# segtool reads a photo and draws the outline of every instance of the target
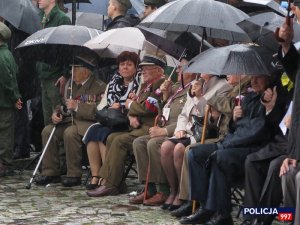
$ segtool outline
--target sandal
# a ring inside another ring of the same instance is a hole
[[[86,189],[88,190],[92,190],[98,187],[100,185],[98,185],[100,178],[99,176],[92,176],[92,178],[89,183],[89,184],[86,185]],[[96,183],[92,183],[90,182],[94,179],[96,179]]]

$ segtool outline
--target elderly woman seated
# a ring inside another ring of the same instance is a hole
[[[124,110],[125,104],[126,99],[132,95],[137,93],[140,83],[140,77],[137,73],[137,66],[139,62],[139,58],[137,54],[133,52],[124,51],[117,57],[118,71],[112,78],[108,85],[103,97],[100,103],[97,107],[98,111],[106,107],[111,108],[117,109]],[[91,170],[92,178],[90,182],[86,187],[88,190],[97,188],[99,183],[100,178],[99,173],[101,166],[104,162],[106,153],[106,139],[109,134],[113,132],[124,130],[128,129],[128,127],[106,127],[99,123],[95,123],[87,131],[82,141],[86,144],[88,157]]]
[[[189,145],[200,141],[201,137],[197,134],[195,125],[197,118],[204,116],[206,101],[203,95],[213,95],[224,96],[232,87],[227,83],[225,79],[220,79],[219,77],[207,74],[201,74],[202,79],[194,82],[192,86],[191,92],[194,96],[188,98],[182,111],[177,120],[177,126],[174,133],[174,137],[164,142],[161,147],[161,163],[169,183],[171,191],[169,196],[162,207],[164,209],[168,208],[171,210],[177,209],[181,204],[181,200],[179,200],[179,183],[181,178],[181,174],[183,159],[185,148]]]

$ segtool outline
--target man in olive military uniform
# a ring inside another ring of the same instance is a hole
[[[14,108],[21,109],[22,105],[16,79],[16,74],[18,69],[12,54],[8,49],[8,45],[5,43],[11,38],[11,31],[4,23],[0,22],[0,177],[5,176],[10,174],[9,167],[12,161],[12,156],[14,144]]]
[[[51,123],[51,115],[56,105],[61,104],[60,97],[60,92],[62,92],[66,79],[62,74],[66,76],[67,75],[62,73],[64,73],[62,68],[58,68],[45,63],[37,62],[37,69],[38,75],[41,81],[42,89],[42,100],[43,108],[44,122],[45,126]],[[56,0],[38,0],[39,8],[42,10],[41,17],[42,28],[54,27],[62,25],[68,25],[72,23],[69,18],[65,13],[61,11],[56,3]],[[60,83],[60,87],[58,86]]]
[[[192,80],[196,78],[195,74],[184,74],[183,79],[185,86],[186,87],[182,88],[181,81],[181,73],[183,72],[183,68],[188,62],[187,58],[183,58],[177,68],[178,80],[171,88],[171,82],[167,80],[162,84],[160,88],[163,94],[164,102],[163,114],[167,121],[164,127],[153,126],[149,130],[149,134],[135,139],[133,143],[133,149],[137,164],[138,173],[140,182],[146,181],[147,167],[150,161],[150,173],[148,189],[149,195],[146,203],[150,203],[152,204],[161,201],[162,192],[167,197],[169,188],[167,184],[168,183],[161,165],[160,149],[161,145],[168,137],[172,137],[176,127],[178,115],[180,114],[187,99],[187,93],[191,85]],[[130,203],[135,204],[142,204],[144,199],[144,192],[129,200]],[[157,194],[155,184],[158,184]]]
[[[96,105],[100,102],[101,96],[104,92],[106,87],[104,83],[98,81],[92,72],[95,66],[92,60],[86,57],[76,57],[77,64],[73,66],[73,85],[71,79],[67,84],[65,88],[65,96],[69,99],[65,99],[66,109],[64,110],[60,110],[63,114],[54,111],[52,115],[52,121],[53,125],[48,125],[43,129],[42,134],[43,146],[45,146],[54,127],[57,127],[47,149],[42,162],[42,175],[35,180],[38,185],[43,185],[60,181],[60,174],[59,145],[63,140],[66,153],[67,169],[67,177],[61,182],[65,186],[71,186],[80,185],[82,172],[81,164],[82,158],[82,139],[88,127],[95,122]],[[66,110],[68,110],[70,115],[64,115]],[[71,87],[72,89],[72,93],[70,93]]]
[[[144,0],[144,7],[143,16],[142,20],[143,19],[153,12],[160,7],[166,3],[166,1],[164,0]]]
[[[125,106],[129,110],[128,114],[130,125],[132,129],[128,132],[119,132],[110,134],[107,139],[107,154],[106,159],[100,170],[100,177],[104,178],[103,185],[96,189],[87,191],[87,194],[92,197],[99,197],[109,195],[114,195],[118,194],[121,183],[125,165],[128,153],[132,154],[133,149],[132,142],[138,137],[148,134],[149,128],[153,126],[154,120],[158,112],[158,105],[162,100],[162,94],[160,90],[160,86],[164,81],[164,73],[165,61],[162,59],[153,55],[145,55],[140,65],[142,68],[143,82],[139,94],[132,99],[127,99]]]

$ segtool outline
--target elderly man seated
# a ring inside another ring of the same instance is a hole
[[[261,101],[261,96],[269,85],[269,76],[251,76],[251,85],[252,89],[242,100],[241,105],[234,106],[233,117],[229,124],[229,131],[222,141],[215,144],[205,144],[196,146],[191,148],[188,154],[190,185],[190,198],[200,201],[201,207],[193,214],[180,220],[182,224],[199,224],[229,225],[233,224],[232,218],[230,214],[232,209],[231,202],[231,192],[230,188],[233,183],[244,177],[244,163],[247,155],[258,150],[269,142],[273,134],[274,119],[272,113],[268,114],[264,105]],[[216,218],[212,220],[213,214],[217,214]]]
[[[68,82],[66,86],[65,97],[65,110],[60,106],[53,113],[51,118],[53,124],[45,127],[42,132],[42,136],[43,146],[45,146],[49,138],[51,131],[56,127],[53,137],[50,141],[42,162],[42,175],[35,180],[37,185],[44,185],[50,183],[55,183],[60,182],[60,171],[59,148],[60,142],[64,141],[64,148],[66,152],[67,170],[67,177],[61,182],[65,186],[75,186],[81,184],[82,168],[81,169],[82,153],[82,138],[88,128],[95,120],[96,105],[100,102],[101,94],[104,93],[106,86],[104,83],[98,81],[92,72],[95,66],[94,62],[95,58],[84,56],[80,57],[76,57],[75,64],[72,65],[73,79]]]
[[[107,139],[107,154],[106,159],[100,170],[100,177],[104,179],[102,185],[96,189],[87,191],[87,195],[91,197],[100,197],[110,195],[117,195],[119,192],[125,165],[128,153],[132,154],[133,150],[133,141],[138,137],[148,134],[149,129],[153,124],[158,111],[157,109],[159,102],[162,102],[162,94],[159,88],[164,81],[164,71],[165,61],[157,56],[146,54],[143,59],[140,65],[142,68],[143,83],[138,96],[132,95],[131,99],[127,99],[125,106],[129,110],[128,115],[131,128],[129,132],[119,132],[110,134]]]

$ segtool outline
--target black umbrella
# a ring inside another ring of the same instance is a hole
[[[245,45],[246,44],[236,44],[223,47],[210,49],[200,54],[192,59],[189,64],[185,71],[191,73],[205,73],[219,75],[226,75],[230,74],[241,75],[267,75],[271,73],[267,68],[266,62],[264,60],[272,56],[271,52],[265,51],[261,51],[262,47]]]
[[[217,38],[234,41],[249,41],[250,39],[244,31],[235,24],[249,17],[248,15],[233,6],[220,2],[212,0],[177,0],[166,4],[155,11],[145,18],[140,24],[142,26],[170,31],[186,32],[192,32],[200,34],[202,37],[206,33],[207,37]]]
[[[97,36],[102,32],[98,30],[88,28],[83,26],[62,25],[57,27],[52,27],[41,30],[33,34],[23,41],[16,49],[19,50],[22,56],[35,60],[42,61],[56,65],[59,65],[72,63],[74,56],[80,53],[84,52],[88,52],[93,55],[93,52],[83,46],[84,43]]]
[[[0,16],[10,23],[11,24],[18,29],[23,31],[29,34],[31,34],[35,32],[40,29],[41,29],[41,24],[40,20],[39,11],[32,3],[31,0],[0,0]]]
[[[285,17],[280,16],[275,13],[271,12],[267,12],[265,13],[261,13],[251,17],[237,24],[248,34],[248,35],[252,40],[254,42],[271,50],[275,52],[277,52],[279,46],[278,42],[275,38],[274,31],[275,33],[276,28],[280,27],[285,21]],[[294,42],[296,42],[300,41],[300,28],[298,24],[294,24],[293,29],[294,27]]]
[[[249,3],[253,5],[258,5],[265,6],[271,9],[275,12],[281,15],[286,16],[287,14],[287,10],[285,8],[281,7],[281,5],[273,0],[243,0],[244,5],[245,4]]]
[[[99,30],[103,30],[104,25],[103,22],[107,17],[100,14],[84,12],[76,12],[76,21],[75,25],[84,26],[95,29]],[[71,18],[73,13],[69,12],[67,14],[69,18]]]

